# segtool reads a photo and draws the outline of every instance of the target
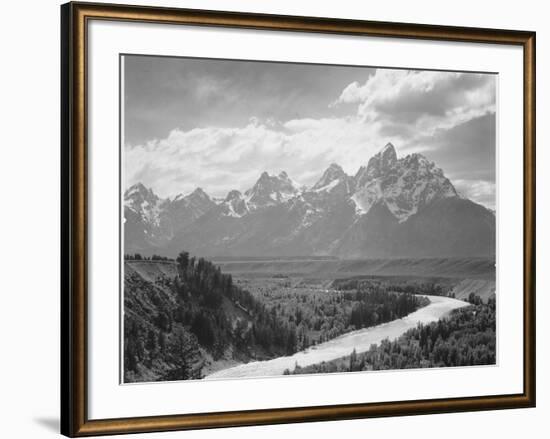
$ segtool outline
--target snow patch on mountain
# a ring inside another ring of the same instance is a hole
[[[124,206],[139,215],[146,222],[153,225],[158,226],[160,219],[160,205],[162,204],[162,200],[150,189],[146,188],[143,184],[137,183],[129,188],[124,195]]]
[[[412,154],[400,159],[397,158],[393,144],[388,144],[377,154],[370,159],[367,167],[362,167],[356,176],[357,189],[351,198],[356,204],[358,214],[365,215],[375,203],[380,201],[386,204],[391,213],[402,223],[425,206],[438,199],[459,196],[450,182],[444,175],[441,169],[420,154]]]
[[[346,197],[352,194],[354,185],[353,178],[346,174],[342,168],[338,164],[332,163],[325,171],[319,180],[312,186],[310,191],[316,193],[331,193],[333,192],[338,196]]]
[[[250,211],[248,204],[246,200],[243,196],[241,192],[237,190],[230,191],[221,205],[223,209],[222,215],[234,218],[240,218],[249,213]]]
[[[281,203],[288,201],[300,193],[300,189],[296,183],[290,179],[285,171],[282,172],[278,175],[271,175],[264,171],[254,186],[245,192],[245,200],[247,204],[252,210]]]
[[[225,198],[214,199],[199,187],[189,194],[181,194],[171,199],[161,199],[140,183],[126,190],[124,199],[125,211],[125,234],[130,242],[137,242],[135,248],[168,248],[174,251],[185,247],[208,254],[279,252],[286,254],[298,253],[333,254],[360,257],[372,251],[378,254],[392,254],[400,244],[392,241],[395,235],[389,228],[402,224],[404,228],[425,213],[430,214],[425,208],[433,203],[438,202],[435,206],[452,206],[456,209],[466,209],[478,221],[479,212],[469,205],[455,202],[461,199],[451,182],[445,176],[443,171],[421,154],[412,154],[399,158],[393,145],[388,143],[351,177],[337,164],[331,163],[312,187],[298,186],[284,171],[275,176],[263,171],[255,184],[243,193],[237,190],[230,190]],[[394,238],[399,242],[414,239],[408,235]],[[477,237],[469,244],[473,248],[481,238]],[[444,205],[440,203],[450,198],[457,198]]]
[[[343,170],[338,164],[332,163],[325,171],[322,176],[315,184],[312,188],[313,191],[318,191],[329,185],[335,181],[338,181],[342,179],[347,176]]]
[[[312,189],[316,192],[329,192],[333,190],[340,182],[340,179],[335,179],[337,180],[333,180],[329,183],[324,186],[314,189]]]

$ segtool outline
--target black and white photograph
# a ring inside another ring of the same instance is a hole
[[[379,67],[156,56],[121,54],[121,167],[120,171],[122,307],[121,381],[125,383],[246,378],[305,374],[366,373],[389,370],[489,366],[497,364],[496,198],[497,111],[498,74],[490,72],[443,71]]]
[[[142,0],[135,2],[108,0],[7,2],[3,10],[2,133],[2,319],[1,404],[4,408],[0,436],[8,439],[118,437],[131,434],[133,439],[316,439],[354,437],[414,439],[540,438],[550,419],[550,383],[543,367],[550,363],[550,318],[550,227],[550,171],[550,143],[549,102],[550,28],[543,2],[464,1],[458,7],[436,0],[378,2],[269,0]]]

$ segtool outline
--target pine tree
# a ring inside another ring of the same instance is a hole
[[[349,369],[350,372],[354,371],[355,365],[357,362],[357,353],[355,348],[354,348],[350,356]]]

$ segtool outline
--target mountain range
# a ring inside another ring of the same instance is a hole
[[[243,193],[230,187],[225,199],[214,199],[199,187],[189,194],[162,199],[140,182],[132,186],[124,193],[124,252],[173,256],[182,250],[204,256],[288,256],[329,255],[347,259],[372,258],[495,256],[495,216],[492,211],[460,195],[440,168],[421,154],[411,154],[398,159],[394,145],[388,143],[351,177],[337,164],[333,163],[323,172],[319,180],[311,187],[300,187],[284,171],[277,175],[262,173],[256,183]]]

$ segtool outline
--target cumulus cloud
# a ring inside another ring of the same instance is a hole
[[[152,141],[136,146],[127,145],[125,149],[125,175],[127,187],[139,181],[151,187],[163,197],[192,191],[196,187],[201,187],[212,195],[222,197],[230,189],[245,190],[252,186],[262,172],[278,173],[284,170],[299,184],[312,185],[321,175],[330,163],[337,162],[350,173],[355,173],[360,165],[366,164],[369,158],[383,146],[374,129],[361,123],[355,118],[311,119],[296,119],[281,123],[270,121],[260,121],[256,118],[252,118],[246,126],[235,128],[222,128],[218,127],[198,128],[186,131],[175,128],[166,139]]]
[[[384,132],[388,135],[392,134],[399,137],[424,136],[433,134],[440,130],[446,130],[490,112],[494,113],[496,101],[496,83],[494,76],[483,74],[382,69],[378,69],[363,85],[354,82],[345,87],[333,105],[344,104],[357,104],[357,115],[366,123],[382,123]],[[410,137],[406,142],[411,143]]]
[[[453,181],[455,188],[464,196],[479,204],[481,204],[491,209],[495,209],[496,199],[496,183],[483,180],[464,180],[460,179]]]
[[[495,181],[496,169],[496,114],[488,113],[482,116],[470,120],[447,130],[441,130],[431,136],[417,137],[417,143],[425,148],[425,153],[440,166],[444,169],[448,177],[452,179],[463,179]]]
[[[379,69],[374,72],[369,71],[364,83],[353,81],[334,91],[336,76],[332,78],[333,94],[324,101],[327,108],[323,116],[304,110],[318,107],[319,97],[302,108],[293,103],[286,119],[271,113],[266,117],[258,116],[250,106],[247,122],[229,124],[229,118],[220,124],[172,129],[166,137],[136,144],[127,143],[125,147],[125,177],[127,186],[139,181],[152,188],[163,197],[190,192],[200,186],[212,196],[224,197],[229,189],[244,191],[252,186],[263,171],[278,173],[284,170],[299,184],[313,185],[329,164],[335,162],[341,165],[347,173],[352,174],[385,144],[392,141],[400,156],[413,152],[421,152],[448,170],[451,179],[456,178],[457,189],[474,200],[488,206],[494,206],[494,182],[489,167],[494,163],[496,79],[491,75]],[[197,93],[204,99],[220,93],[220,83],[206,81]],[[231,93],[231,83],[224,83],[224,90]],[[277,78],[270,75],[270,83],[276,83]]]

